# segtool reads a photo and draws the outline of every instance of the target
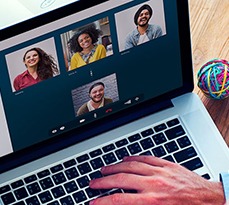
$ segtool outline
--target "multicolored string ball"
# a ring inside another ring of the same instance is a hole
[[[198,86],[207,97],[219,100],[227,98],[229,95],[229,62],[225,60],[219,59],[213,59],[208,62],[201,67],[197,74]]]

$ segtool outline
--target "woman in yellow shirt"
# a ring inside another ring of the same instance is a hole
[[[98,60],[102,58],[106,57],[106,51],[105,47],[101,44],[95,44],[98,42],[98,38],[101,33],[101,31],[97,29],[96,29],[94,24],[93,24],[88,27],[79,31],[79,32],[74,35],[70,42],[70,45],[71,49],[76,53],[72,56],[71,61],[70,70],[72,70]]]

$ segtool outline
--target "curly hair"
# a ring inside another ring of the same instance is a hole
[[[50,78],[59,73],[59,72],[56,62],[55,64],[55,59],[50,55],[48,54],[40,48],[36,47],[34,48],[32,48],[26,51],[23,57],[23,61],[25,61],[26,54],[31,51],[36,51],[38,54],[40,61],[39,59],[37,70],[38,77],[42,80],[46,80],[46,79]]]
[[[95,24],[94,23],[89,25],[88,25],[78,30],[78,32],[74,34],[72,38],[69,40],[70,46],[70,50],[75,53],[77,52],[81,52],[83,50],[81,46],[79,45],[78,40],[79,36],[83,34],[88,34],[92,40],[92,44],[94,44],[99,41],[98,40],[99,36],[102,35],[102,31],[96,28]]]

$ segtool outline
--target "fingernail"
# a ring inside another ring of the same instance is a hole
[[[106,168],[107,167],[101,167],[101,172],[103,172]]]
[[[126,155],[123,159],[124,162],[126,160],[130,157],[127,156]]]
[[[89,205],[94,205],[95,200],[91,200],[93,201],[90,201]]]
[[[93,186],[94,182],[92,179],[89,183],[89,187]]]

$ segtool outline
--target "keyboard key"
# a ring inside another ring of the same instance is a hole
[[[125,156],[129,156],[129,154],[126,148],[124,147],[122,148],[121,148],[115,151],[115,153],[119,160],[122,160]]]
[[[150,137],[146,138],[140,141],[140,143],[144,150],[154,147],[154,144]]]
[[[53,199],[50,192],[48,191],[46,191],[38,195],[39,198],[42,203],[46,203],[51,201]]]
[[[16,205],[26,205],[24,201],[20,201],[16,203],[13,204]]]
[[[111,151],[115,149],[115,145],[114,144],[110,144],[108,145],[103,147],[102,149],[105,153]]]
[[[53,167],[50,168],[50,169],[52,173],[56,173],[62,170],[63,170],[63,166],[60,164],[58,165],[57,165]]]
[[[31,196],[32,195],[39,193],[41,190],[41,189],[38,183],[36,182],[33,183],[28,185],[27,188],[27,189]]]
[[[36,175],[33,175],[26,177],[24,180],[26,184],[28,184],[37,180],[37,176]]]
[[[193,159],[182,164],[181,165],[185,167],[191,171],[193,171],[201,167],[203,167],[203,163],[201,162],[200,158],[197,158]]]
[[[129,142],[134,142],[140,139],[141,139],[140,133],[139,135],[138,133],[129,137],[128,138]]]
[[[169,140],[176,138],[185,134],[185,132],[181,125],[177,126],[168,130],[165,131],[165,133]]]
[[[135,190],[123,190],[124,193],[129,193],[134,194],[132,193],[136,194],[138,192]]]
[[[86,176],[82,176],[84,177],[79,178],[76,180],[80,188],[83,188],[89,185],[89,178]]]
[[[115,189],[117,190],[114,190],[108,193],[110,194],[110,195],[118,193],[122,193],[124,192],[120,189]]]
[[[18,188],[24,185],[24,182],[21,180],[19,180],[11,184],[11,187],[14,189]]]
[[[54,201],[47,204],[48,205],[60,205],[60,203],[58,201]]]
[[[54,197],[54,198],[58,198],[64,196],[65,194],[65,192],[62,186],[58,186],[58,187],[53,188],[51,191]]]
[[[138,142],[135,143],[128,146],[128,149],[132,155],[136,154],[142,151],[142,150]]]
[[[87,198],[84,192],[82,191],[78,191],[80,192],[75,192],[77,193],[73,194],[73,198],[74,198],[76,203],[80,203],[86,200]]]
[[[187,148],[184,150],[178,152],[174,154],[174,156],[177,162],[179,163],[193,157],[197,155],[197,154],[194,148],[192,147],[188,147],[190,148]]]
[[[156,145],[162,144],[163,143],[167,141],[166,137],[165,136],[163,133],[159,133],[155,135],[154,134],[153,139]]]
[[[89,198],[92,198],[97,196],[101,193],[97,190],[96,189],[92,189],[88,187],[88,188],[85,189],[86,193]]]
[[[117,161],[116,157],[115,157],[114,153],[109,153],[107,154],[106,154],[102,156],[104,161],[106,164],[107,165],[108,165]]]
[[[123,139],[121,140],[120,140],[115,143],[118,148],[122,147],[123,146],[128,144],[128,143],[127,139]]]
[[[149,150],[141,153],[140,154],[140,155],[151,156],[152,154]]]
[[[187,136],[183,136],[185,137],[182,137],[178,139],[177,140],[178,143],[181,148],[187,147],[187,146],[191,145],[191,143],[188,137]]]
[[[61,205],[74,205],[75,204],[72,198],[70,197],[72,196],[67,196],[61,199],[60,200]]]
[[[77,166],[80,173],[83,175],[93,170],[91,169],[90,165],[86,162]]]
[[[7,192],[11,190],[10,186],[9,185],[5,185],[7,186],[0,187],[0,194],[6,193]]]
[[[174,119],[173,119],[169,121],[166,123],[168,127],[171,127],[176,125],[180,123],[178,119],[176,118]]]
[[[76,158],[78,163],[81,163],[88,160],[89,158],[88,154],[83,154],[85,155],[82,155]]]
[[[171,153],[177,151],[179,148],[175,141],[171,141],[171,142],[165,144],[165,147],[168,153]]]
[[[144,131],[141,132],[141,135],[144,137],[146,137],[153,134],[153,132],[154,134],[153,129],[149,128],[151,129],[148,129]]]
[[[92,167],[94,170],[97,169],[98,169],[104,166],[104,164],[101,158],[99,157],[97,158],[96,158],[90,161],[90,163]]]
[[[73,159],[70,160],[63,163],[63,164],[65,168],[68,168],[73,166],[76,165],[76,161]]]
[[[91,157],[92,158],[99,156],[102,154],[102,150],[100,149],[96,149],[98,150],[95,150],[89,153],[89,154]]]
[[[3,195],[2,194],[1,198],[4,204],[7,205],[12,203],[15,202],[15,199],[12,193],[8,193]]]
[[[79,176],[79,174],[76,168],[74,167],[71,168],[65,171],[65,173],[68,179],[70,180],[75,178]]]
[[[47,178],[40,180],[40,184],[43,190],[45,190],[54,186],[54,185],[50,177],[47,177]]]
[[[154,127],[155,132],[159,132],[164,130],[168,127],[163,123]]]
[[[102,173],[99,171],[95,171],[97,172],[94,172],[90,174],[89,175],[89,176],[91,180],[103,177]]]
[[[77,190],[78,190],[77,183],[76,185],[75,181],[69,181],[71,182],[66,182],[68,183],[64,184],[65,190],[68,192],[66,193],[71,193]]]
[[[211,178],[209,174],[207,173],[203,175],[202,176],[202,177],[208,180],[212,179]]]
[[[32,196],[34,197],[31,197],[25,200],[27,205],[40,205],[39,198],[38,200],[37,196]]]
[[[154,156],[158,157],[162,157],[162,156],[166,155],[166,153],[165,149],[161,146],[157,147],[153,149],[152,150],[152,151],[154,155]]]
[[[102,196],[106,196],[110,194],[108,193],[113,189],[101,189],[100,191],[102,195]]]
[[[171,162],[175,162],[175,161],[171,155],[169,155],[163,158],[164,159]]]
[[[23,187],[21,188],[20,188],[14,191],[14,193],[17,199],[20,200],[25,198],[29,195],[28,194],[25,188]]]
[[[40,172],[36,175],[40,178],[40,179],[45,177],[49,175],[50,175],[50,171],[49,170],[45,170]]]
[[[58,185],[65,182],[66,181],[66,177],[65,177],[64,173],[61,172],[61,173],[56,174],[52,176],[53,180],[56,185]]]

